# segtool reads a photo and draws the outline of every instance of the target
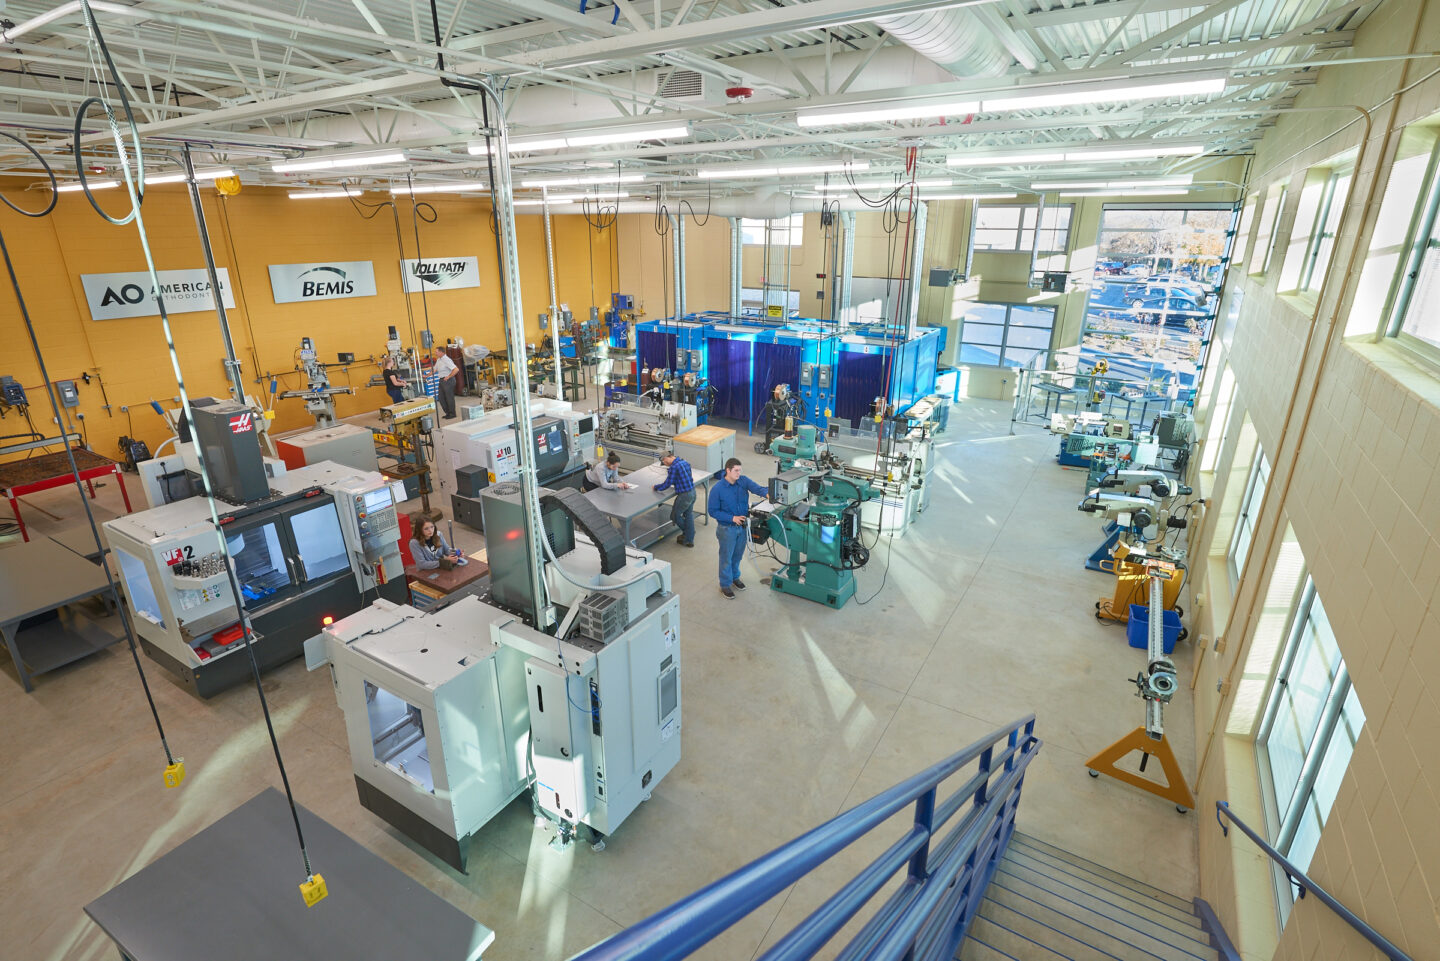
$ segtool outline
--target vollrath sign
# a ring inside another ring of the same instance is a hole
[[[275,303],[290,303],[377,295],[372,261],[275,265],[268,266]]]
[[[477,257],[432,257],[421,260],[409,259],[401,260],[403,288],[406,293],[480,287],[480,281]]]

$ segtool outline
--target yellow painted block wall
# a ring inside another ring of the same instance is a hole
[[[1229,617],[1203,629],[1226,636],[1226,651],[1203,659],[1195,704],[1203,767],[1198,784],[1202,812],[1225,798],[1252,824],[1264,825],[1253,790],[1254,756],[1250,740],[1223,733],[1251,641],[1275,553],[1273,532],[1292,525],[1367,718],[1309,869],[1315,880],[1415,959],[1440,957],[1440,738],[1440,492],[1440,370],[1413,361],[1375,332],[1378,321],[1349,330],[1351,316],[1379,317],[1373,291],[1356,283],[1366,262],[1395,253],[1372,243],[1402,126],[1440,114],[1440,84],[1430,64],[1391,60],[1322,70],[1318,83],[1299,100],[1306,111],[1284,116],[1259,145],[1249,191],[1284,182],[1292,187],[1276,231],[1277,260],[1265,274],[1235,278],[1245,294],[1231,355],[1238,391],[1273,470],[1257,523],[1256,556],[1230,601]],[[1213,826],[1200,828],[1202,895],[1214,904],[1247,958],[1362,959],[1379,956],[1357,933],[1312,897],[1298,902],[1282,932],[1276,930],[1266,865],[1247,842],[1223,838]],[[1280,293],[1278,283],[1306,170],[1356,146],[1361,153],[1328,281],[1319,297]],[[1353,57],[1387,57],[1440,44],[1440,7],[1424,0],[1396,0],[1381,5],[1357,33]],[[1200,542],[1225,543],[1224,519],[1212,512]],[[1222,578],[1211,575],[1193,585],[1213,595],[1229,591]],[[1373,124],[1368,131],[1352,104],[1367,108]],[[1222,453],[1216,475],[1226,474],[1232,454]],[[1393,266],[1380,281],[1381,297],[1393,276]],[[1212,692],[1231,681],[1225,697]]]
[[[294,358],[302,336],[311,336],[322,360],[333,361],[338,352],[354,352],[356,365],[332,372],[332,383],[356,387],[356,395],[336,397],[341,417],[374,409],[386,401],[382,388],[365,388],[392,323],[409,345],[412,314],[417,331],[428,323],[438,341],[456,337],[496,349],[504,346],[498,267],[486,203],[472,198],[431,199],[437,220],[417,225],[424,257],[476,256],[480,268],[481,287],[404,295],[398,261],[416,256],[416,231],[408,201],[361,214],[346,199],[291,201],[282,190],[247,188],[235,198],[220,198],[212,189],[202,191],[217,266],[229,270],[237,305],[227,313],[249,392],[261,394],[257,374],[280,374],[280,390],[303,387]],[[168,408],[178,394],[158,317],[91,321],[79,276],[146,269],[135,226],[113,227],[96,216],[81,194],[67,193],[50,217],[31,221],[5,211],[0,218],[52,381],[79,378],[86,371],[99,375],[113,410],[107,415],[98,382],[79,386],[84,427],[93,449],[114,457],[120,434],[131,434],[156,447],[168,434],[147,403],[152,397]],[[616,229],[595,230],[580,215],[554,215],[557,297],[583,319],[593,304],[604,309],[616,284]],[[378,295],[298,304],[275,304],[267,271],[270,264],[369,260],[373,265]],[[159,270],[202,268],[204,261],[188,197],[179,185],[151,188],[144,206],[147,230]],[[214,311],[174,314],[171,323],[187,388],[192,396],[224,395],[223,349]],[[528,342],[540,339],[538,315],[549,306],[543,224],[539,214],[517,216],[517,249]],[[0,342],[5,345],[0,369],[31,389],[42,382],[10,285],[0,285]],[[312,422],[301,400],[278,401],[275,431],[303,427]],[[55,436],[48,402],[40,390],[27,391],[38,431]],[[113,191],[97,195],[111,213],[123,210],[123,195]],[[0,423],[0,434],[27,429],[13,414]],[[16,191],[12,199],[33,208],[36,194]]]

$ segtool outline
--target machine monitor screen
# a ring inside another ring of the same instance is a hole
[[[364,509],[367,514],[376,513],[391,507],[393,503],[389,488],[383,486],[364,494]]]
[[[590,416],[579,420],[577,429],[579,434],[593,433],[595,429],[594,417]]]

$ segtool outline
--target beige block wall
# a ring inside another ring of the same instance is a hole
[[[1251,456],[1230,432],[1214,473],[1200,481],[1216,505],[1194,537],[1196,617],[1204,653],[1197,666],[1194,701],[1200,750],[1197,790],[1203,813],[1223,798],[1253,825],[1262,825],[1251,740],[1226,733],[1240,673],[1246,669],[1262,597],[1287,523],[1293,528],[1349,669],[1367,720],[1310,868],[1314,879],[1416,959],[1440,957],[1440,736],[1440,470],[1440,374],[1375,336],[1380,314],[1374,300],[1388,289],[1396,264],[1392,226],[1380,212],[1404,126],[1440,113],[1440,90],[1430,61],[1391,61],[1322,70],[1318,83],[1299,100],[1305,111],[1283,116],[1257,150],[1247,194],[1281,181],[1291,186],[1276,233],[1277,260],[1264,275],[1236,275],[1245,298],[1229,359],[1238,389],[1230,417],[1248,419],[1273,468],[1250,560],[1238,588],[1231,592],[1222,562],[1233,521],[1224,508],[1246,476],[1236,463]],[[1212,902],[1247,958],[1360,959],[1379,956],[1363,939],[1313,897],[1297,902],[1283,931],[1277,931],[1269,869],[1252,844],[1200,822],[1202,895]],[[1332,266],[1319,298],[1278,291],[1279,257],[1288,245],[1307,169],[1358,147],[1359,160]],[[1358,32],[1353,57],[1378,57],[1434,48],[1440,41],[1440,4],[1396,0],[1382,4]]]

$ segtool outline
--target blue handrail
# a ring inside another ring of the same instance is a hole
[[[1337,914],[1392,961],[1414,961],[1410,957],[1316,883],[1232,812],[1227,801],[1216,801],[1216,816],[1223,833],[1228,837],[1228,829],[1221,816],[1231,821],[1266,854],[1281,867],[1290,882],[1297,886],[1301,899],[1310,891],[1324,904]]]
[[[906,869],[906,880],[837,956],[837,961],[867,958],[918,961],[949,961],[965,936],[1012,833],[1025,771],[1042,743],[1033,735],[1035,718],[1032,714],[975,742],[964,749],[574,957],[571,961],[670,961],[686,957],[908,805],[915,804],[913,825],[892,845],[764,954],[761,961],[797,961],[813,957],[900,869]],[[938,785],[977,759],[977,769],[952,795],[937,803]],[[963,813],[943,836],[938,832],[963,809]]]

